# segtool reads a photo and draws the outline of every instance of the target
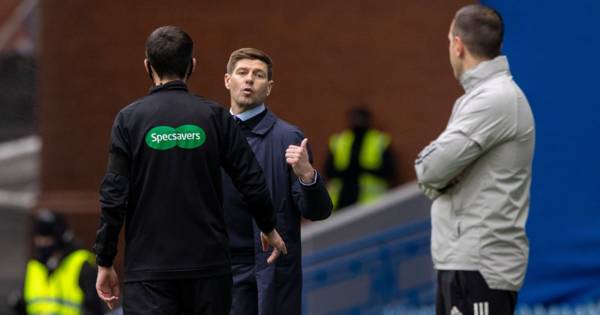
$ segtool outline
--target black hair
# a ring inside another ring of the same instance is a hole
[[[175,26],[162,26],[153,31],[148,38],[145,45],[146,55],[151,66],[159,77],[172,76],[182,79],[187,78],[191,73],[192,64],[193,42],[190,36],[180,28]]]
[[[477,4],[473,4],[461,8],[456,14],[454,18],[453,35],[460,37],[463,42],[471,54],[478,57],[482,57],[491,59],[501,54],[500,53],[504,32],[503,20],[499,12],[491,8]]]

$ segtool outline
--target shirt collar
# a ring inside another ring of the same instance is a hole
[[[232,115],[238,118],[242,121],[246,121],[254,117],[263,112],[266,108],[264,104],[261,104],[261,105],[236,115],[230,110],[231,115]]]
[[[467,71],[460,77],[460,82],[464,90],[468,93],[483,82],[489,78],[499,74],[506,74],[510,75],[509,65],[506,56],[500,55],[493,59],[482,62],[474,68]]]

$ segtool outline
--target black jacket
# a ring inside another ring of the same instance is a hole
[[[149,95],[136,101],[119,112],[113,126],[108,170],[101,187],[101,219],[95,246],[98,265],[111,266],[115,255],[119,230],[125,220],[125,282],[132,281],[189,278],[230,274],[230,258],[223,212],[220,168],[225,169],[253,211],[253,215],[260,229],[269,233],[276,224],[273,206],[262,171],[245,139],[228,111],[212,101],[190,94],[182,81],[174,81],[154,88]]]

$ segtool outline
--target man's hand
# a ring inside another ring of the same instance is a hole
[[[314,181],[315,171],[309,161],[308,154],[307,145],[308,139],[304,138],[299,146],[294,145],[290,145],[287,149],[285,155],[287,163],[292,167],[293,171],[298,178],[304,183],[310,183]]]
[[[423,194],[431,200],[434,200],[443,194],[443,192],[421,183],[418,183],[418,185]]]
[[[461,182],[464,177],[464,172],[461,172],[461,173],[452,179],[445,187],[440,190],[440,192],[444,193],[455,186],[456,185]]]
[[[267,264],[271,264],[282,254],[287,255],[287,250],[286,246],[284,242],[278,233],[276,229],[273,229],[269,234],[265,234],[261,231],[261,242],[263,251],[267,251],[269,248],[269,246],[273,246],[273,251],[267,260]]]
[[[98,271],[96,284],[96,288],[98,296],[106,303],[108,307],[112,310],[116,302],[119,298],[120,294],[119,283],[117,275],[114,267],[106,267],[98,266]]]

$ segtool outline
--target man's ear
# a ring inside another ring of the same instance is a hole
[[[149,61],[146,57],[143,62],[144,64],[144,68],[147,73],[150,74],[149,72],[150,71],[149,62]]]
[[[224,78],[224,84],[227,90],[230,90],[230,85],[231,75],[229,73],[225,73]]]
[[[462,57],[464,56],[466,47],[465,47],[464,43],[460,37],[458,36],[453,36],[454,46],[454,54],[458,57]]]
[[[192,68],[190,74],[195,72],[197,64],[197,62],[196,58],[193,57],[192,60]]]
[[[275,83],[273,80],[270,80],[268,83],[267,92],[267,96],[269,96],[273,87]]]
[[[151,65],[148,59],[146,57],[144,60],[144,65],[145,71],[146,71],[149,78],[154,85],[154,73]]]
[[[191,61],[187,69],[186,68],[186,73],[184,78],[182,78],[183,80],[187,82],[187,81],[191,76],[194,71],[195,71],[196,65],[196,59],[192,57],[191,60]]]

